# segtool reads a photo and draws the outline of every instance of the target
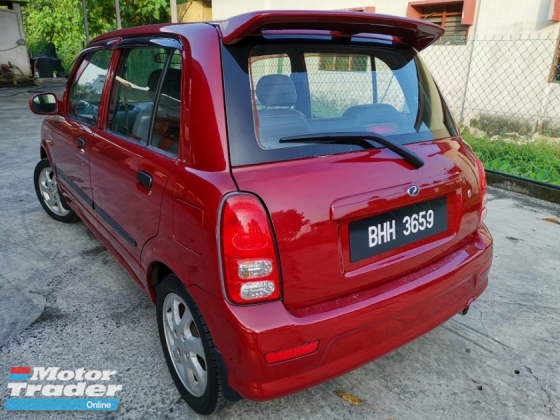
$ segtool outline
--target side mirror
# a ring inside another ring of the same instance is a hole
[[[56,115],[58,112],[58,102],[56,95],[52,93],[43,93],[34,96],[30,98],[29,102],[29,106],[31,111],[36,114],[43,115]]]

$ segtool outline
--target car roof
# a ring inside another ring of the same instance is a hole
[[[445,32],[442,27],[428,22],[414,19],[371,13],[345,11],[281,10],[268,10],[247,13],[235,16],[220,22],[167,23],[134,27],[112,31],[94,38],[89,45],[115,38],[148,35],[167,35],[181,32],[180,28],[186,25],[213,25],[218,29],[224,44],[229,45],[234,44],[247,37],[258,35],[271,31],[275,32],[283,30],[299,31],[303,34],[310,31],[319,31],[334,36],[348,36],[370,34],[391,36],[395,42],[410,45],[420,51],[436,41]]]

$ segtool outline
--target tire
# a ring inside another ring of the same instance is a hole
[[[55,220],[65,223],[71,223],[78,220],[77,214],[69,208],[57,185],[55,174],[48,159],[46,158],[38,162],[34,171],[34,185],[37,196],[41,205],[48,215]]]
[[[226,403],[223,391],[223,378],[219,371],[214,351],[214,344],[201,312],[180,281],[175,275],[171,274],[164,278],[157,288],[157,323],[161,344],[170,373],[174,382],[182,397],[191,408],[198,413],[204,415],[213,413],[222,409]]]

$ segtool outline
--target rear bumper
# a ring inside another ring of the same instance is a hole
[[[244,307],[231,305],[196,288],[193,295],[196,301],[203,303],[201,307],[217,347],[222,354],[228,371],[228,385],[247,399],[262,401],[279,397],[311,387],[352,370],[391,351],[436,327],[472,303],[487,288],[489,271],[492,259],[492,237],[484,226],[472,242],[460,249],[408,276],[396,287],[378,294],[367,293],[362,296],[358,293],[353,295],[356,301],[345,306],[323,312],[315,310],[307,313],[298,310],[298,317],[287,310],[281,302]],[[270,365],[263,360],[266,353],[301,345],[319,339],[319,346],[315,353],[295,359]]]

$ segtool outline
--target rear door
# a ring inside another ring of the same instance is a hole
[[[178,158],[179,150],[182,83],[182,68],[179,42],[172,40],[132,39],[123,41],[118,49],[120,56],[115,78],[112,84],[107,119],[104,128],[96,132],[91,149],[91,177],[96,211],[100,227],[113,241],[132,268],[137,267],[143,245],[158,232],[162,196],[168,177]]]
[[[91,148],[97,129],[99,110],[102,99],[104,85],[112,55],[112,51],[107,49],[98,49],[85,54],[80,58],[81,62],[67,93],[67,107],[65,115],[58,116],[54,119],[53,128],[55,163],[58,179],[64,189],[83,212],[90,215],[94,220],[93,205],[93,197],[90,179],[90,160]]]
[[[474,154],[457,135],[456,129],[433,81],[412,49],[374,43],[349,45],[319,43],[309,39],[298,44],[260,41],[260,45],[231,46],[225,54],[226,100],[233,175],[240,190],[252,192],[260,197],[268,209],[276,236],[281,264],[284,303],[289,307],[301,307],[345,296],[351,301],[353,292],[366,289],[379,293],[406,282],[406,275],[419,270],[456,249],[476,231],[480,198]],[[352,142],[339,133],[382,135],[419,156],[425,163],[418,169],[398,153],[382,146],[373,139]],[[250,63],[246,73],[239,63]],[[242,92],[254,93],[248,100]],[[241,59],[242,54],[249,54],[249,60]],[[239,124],[243,118],[252,124]],[[227,53],[231,53],[235,60],[228,60]]]

